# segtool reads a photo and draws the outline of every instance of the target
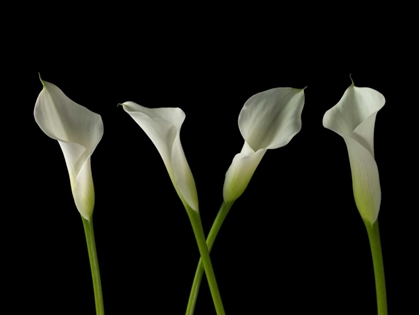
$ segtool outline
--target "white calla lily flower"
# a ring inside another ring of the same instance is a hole
[[[373,143],[375,122],[377,112],[385,105],[385,99],[383,95],[375,90],[370,88],[361,88],[357,87],[352,84],[345,92],[341,99],[336,105],[326,112],[323,118],[323,126],[339,134],[344,139],[348,151],[352,175],[353,191],[354,196],[357,207],[364,221],[374,224],[378,217],[381,199],[381,192],[378,169],[374,156],[374,148]]]
[[[251,178],[264,155],[268,149],[275,149],[286,145],[301,129],[301,115],[304,104],[304,89],[284,88],[274,88],[254,95],[246,101],[239,115],[238,122],[240,131],[245,141],[241,152],[235,156],[226,174],[223,191],[224,201],[229,202],[233,201],[240,197],[245,190]]]
[[[184,153],[180,139],[180,135],[181,127],[185,119],[185,113],[179,108],[147,108],[132,102],[126,102],[122,104],[124,109],[131,117],[144,131],[148,136],[156,147],[163,160],[176,191],[183,203],[187,203],[191,209],[198,211],[198,198],[194,179]]]
[[[94,207],[94,189],[91,168],[91,156],[102,137],[103,133],[103,124],[101,116],[74,102],[70,99],[54,84],[41,80],[43,87],[36,101],[34,112],[34,116],[37,123],[43,132],[51,138],[58,141],[63,152],[70,179],[71,187],[72,192],[76,206],[83,218],[90,220]]]

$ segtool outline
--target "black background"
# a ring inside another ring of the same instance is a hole
[[[42,87],[37,75],[61,88],[68,97],[103,116],[105,135],[91,158],[96,197],[94,219],[106,314],[183,314],[199,255],[190,224],[157,151],[145,134],[117,103],[131,100],[148,107],[181,107],[186,115],[180,138],[196,182],[204,230],[208,232],[221,203],[224,176],[235,154],[240,151],[243,143],[237,124],[238,115],[245,101],[254,94],[271,88],[287,86],[306,89],[301,132],[285,147],[269,151],[264,157],[244,194],[234,205],[221,230],[212,252],[212,259],[227,314],[375,314],[376,305],[373,272],[367,235],[353,199],[350,168],[345,143],[339,136],[321,126],[324,113],[337,103],[350,83],[350,73],[357,86],[374,88],[385,96],[387,102],[377,115],[375,131],[375,155],[379,170],[382,190],[382,203],[379,217],[390,314],[415,314],[418,308],[418,38],[416,19],[404,18],[407,8],[382,7],[376,9],[318,6],[304,9],[300,5],[284,8],[275,19],[267,17],[262,24],[246,14],[233,24],[231,14],[219,12],[207,20],[203,10],[194,19],[169,22],[159,14],[153,24],[142,22],[148,12],[129,17],[104,16],[89,29],[79,22],[90,23],[88,14],[62,20],[43,13],[25,38],[14,38],[19,47],[11,45],[13,74],[9,77],[13,92],[9,110],[20,118],[12,130],[11,154],[6,154],[8,182],[5,199],[13,201],[4,209],[7,299],[18,314],[27,309],[44,314],[95,314],[89,265],[82,224],[72,198],[67,171],[59,145],[40,131],[33,118],[33,106]],[[197,314],[215,314],[207,283],[203,281],[196,310]],[[268,7],[252,13],[260,17],[275,8]]]

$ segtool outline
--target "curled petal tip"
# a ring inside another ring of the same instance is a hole
[[[350,73],[349,77],[351,81],[351,85],[354,86],[355,86],[354,81],[352,77],[352,74]]]
[[[38,76],[41,83],[44,89],[45,85],[45,82],[41,77],[40,71],[39,73],[38,71]]]

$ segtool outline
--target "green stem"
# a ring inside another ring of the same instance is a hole
[[[198,211],[194,211],[187,205],[185,206],[194,232],[199,250],[208,282],[216,311],[217,315],[225,315],[225,313],[223,305],[211,262],[208,246],[207,246],[204,232],[201,221],[200,215]]]
[[[386,291],[384,270],[382,253],[381,246],[378,221],[376,221],[373,225],[368,222],[364,222],[366,227],[369,239],[372,257],[374,269],[375,281],[376,289],[377,303],[378,315],[388,315],[387,304]]]
[[[96,315],[104,315],[104,309],[101,283],[99,267],[97,255],[95,239],[94,234],[93,223],[92,219],[88,220],[82,217],[83,224],[86,238],[87,245],[93,284],[96,310]]]
[[[234,202],[223,202],[220,208],[216,218],[212,226],[206,241],[207,243],[208,251],[210,252],[212,248],[213,244],[222,225],[228,213]],[[202,259],[200,257],[197,267],[187,307],[186,315],[193,315],[194,313],[196,303],[200,286],[202,279],[204,270],[203,263]]]

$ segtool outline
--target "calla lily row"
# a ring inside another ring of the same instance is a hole
[[[195,277],[186,314],[193,314],[196,300],[203,272],[206,272],[217,314],[225,314],[211,262],[209,253],[223,221],[233,204],[244,192],[267,150],[276,149],[287,145],[302,128],[301,116],[305,100],[304,89],[284,88],[274,88],[254,95],[246,101],[239,115],[238,122],[239,129],[244,141],[241,151],[235,155],[226,173],[223,189],[223,204],[206,241],[201,223],[196,185],[181,143],[181,129],[186,114],[179,108],[148,108],[132,102],[121,103],[124,110],[145,132],[158,150],[174,187],[188,214],[195,234],[201,257]],[[58,142],[63,152],[69,174],[71,189],[76,206],[82,217],[85,228],[93,277],[97,314],[103,314],[103,305],[100,279],[93,233],[92,217],[94,205],[94,190],[90,164],[92,155],[103,134],[103,123],[99,115],[72,101],[55,85],[42,80],[43,88],[36,102],[34,112],[35,120],[44,133]],[[370,227],[376,227],[381,198],[378,168],[374,159],[373,136],[376,115],[385,103],[384,96],[373,89],[356,87],[352,84],[337,104],[325,113],[323,120],[324,127],[337,133],[343,138],[347,147],[350,161],[355,202],[362,218],[366,225],[371,243],[379,238],[378,232]],[[386,300],[384,282],[382,288],[377,284],[377,290],[383,290],[382,296],[378,296],[378,308],[386,315]],[[378,267],[374,257],[375,272]],[[383,300],[380,308],[379,299]]]

